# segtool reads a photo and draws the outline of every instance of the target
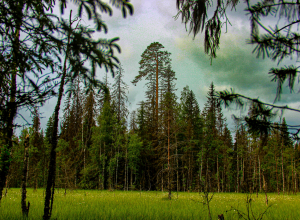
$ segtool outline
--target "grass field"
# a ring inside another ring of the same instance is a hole
[[[78,190],[68,191],[65,197],[63,189],[55,192],[54,208],[52,215],[52,219],[62,220],[105,219],[198,219],[208,219],[208,211],[206,206],[202,204],[203,198],[199,193],[184,193],[174,194],[172,200],[167,200],[167,192],[142,192],[136,191],[130,192],[118,191]],[[270,207],[262,219],[275,220],[283,220],[287,219],[292,220],[300,219],[300,195],[280,195],[268,193]],[[246,213],[246,194],[226,193],[215,193],[210,204],[212,219],[218,219],[218,214],[224,214],[225,220],[232,219],[243,219],[238,216],[237,211],[225,211],[235,208]],[[9,189],[7,195],[2,200],[0,210],[0,220],[22,219],[21,208],[21,196],[20,189]],[[43,190],[39,189],[35,192],[31,189],[27,189],[27,201],[30,201],[29,219],[42,219],[44,201]],[[252,196],[252,203],[253,212],[257,217],[267,208],[264,194],[259,194],[257,198],[254,193]],[[252,217],[249,219],[258,219]]]

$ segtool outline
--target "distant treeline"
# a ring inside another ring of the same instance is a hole
[[[64,188],[146,190],[167,190],[169,181],[172,191],[202,191],[206,186],[210,191],[227,192],[249,192],[260,191],[275,192],[298,191],[299,175],[299,146],[294,144],[286,133],[281,131],[273,132],[266,136],[259,136],[254,133],[249,133],[242,124],[238,126],[233,141],[230,131],[214,96],[214,87],[212,83],[208,95],[208,100],[201,112],[194,94],[187,86],[182,90],[179,104],[174,94],[161,91],[162,100],[160,104],[158,120],[155,120],[155,110],[151,100],[142,101],[137,111],[130,112],[130,120],[126,121],[128,114],[125,106],[118,105],[117,95],[112,96],[108,93],[95,94],[92,90],[85,98],[79,86],[74,97],[66,100],[57,151],[57,168],[56,186]],[[15,144],[12,151],[12,160],[7,183],[9,187],[20,187],[21,183],[24,152],[25,135],[30,134],[28,177],[28,187],[45,187],[49,158],[52,117],[48,121],[46,131],[41,130],[38,112],[35,113],[32,127],[23,129],[20,136],[15,138]],[[167,107],[165,103],[170,100],[172,104]],[[112,94],[116,94],[114,89]]]

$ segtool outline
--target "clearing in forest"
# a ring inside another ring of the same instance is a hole
[[[55,190],[54,210],[53,208],[52,219],[65,220],[70,219],[74,220],[95,219],[176,219],[210,219],[208,212],[207,205],[203,205],[203,193],[196,193],[178,192],[178,198],[176,192],[172,194],[172,200],[168,199],[167,192],[155,191],[147,192],[149,191],[112,191],[90,190],[67,190],[66,196],[63,189]],[[247,213],[246,204],[247,194],[237,193],[215,193],[209,205],[212,219],[218,219],[218,215],[223,214],[225,220],[234,219],[239,219],[238,211]],[[262,218],[267,220],[298,219],[300,215],[300,211],[299,207],[300,201],[300,195],[278,195],[271,192],[268,197],[270,207]],[[10,220],[11,219],[22,219],[21,206],[21,194],[20,189],[9,189],[7,195],[2,199],[0,210],[0,219]],[[31,204],[28,219],[41,219],[43,215],[44,200],[43,189],[38,189],[35,193],[33,189],[27,189],[27,199]],[[264,194],[251,194],[251,201],[252,210],[256,218],[253,218],[250,212],[250,219],[257,219],[260,213],[263,213],[267,207]]]

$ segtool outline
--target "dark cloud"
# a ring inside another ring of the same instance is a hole
[[[228,25],[227,34],[224,26],[222,34],[220,48],[217,52],[217,58],[213,60],[212,65],[210,65],[210,58],[204,53],[203,40],[203,33],[199,33],[194,40],[192,34],[189,35],[181,21],[181,19],[175,20],[173,16],[177,14],[176,1],[172,0],[161,1],[157,0],[131,0],[134,7],[134,15],[124,19],[120,10],[113,8],[113,16],[101,15],[108,27],[108,35],[101,32],[96,32],[94,38],[107,38],[120,37],[119,44],[122,50],[121,54],[116,54],[123,66],[125,73],[125,81],[129,86],[129,92],[128,97],[131,104],[128,109],[133,110],[138,107],[137,103],[144,99],[145,95],[145,81],[139,82],[136,87],[130,83],[138,73],[139,69],[139,61],[144,50],[153,42],[157,41],[164,45],[166,50],[171,52],[172,63],[172,67],[176,74],[177,80],[177,96],[179,97],[183,87],[189,85],[191,90],[193,90],[199,102],[200,108],[203,109],[206,99],[208,89],[211,82],[213,81],[217,90],[234,88],[236,92],[255,98],[259,97],[262,101],[273,102],[276,94],[276,83],[270,82],[271,78],[269,77],[268,72],[271,67],[276,67],[277,63],[273,62],[268,59],[257,59],[255,54],[252,54],[253,46],[245,44],[250,35],[250,24],[249,19],[244,10],[246,6],[243,2],[239,3],[236,10],[230,11],[229,9],[227,14],[232,26]],[[45,104],[41,111],[45,117],[42,121],[42,127],[46,128],[46,122],[53,112],[56,99],[55,97]],[[282,98],[279,104],[287,104],[298,103],[299,98],[297,93],[291,94],[288,89],[284,87]],[[224,111],[224,115],[228,116],[228,122],[233,130],[234,125],[229,116],[236,111],[233,108],[232,112]],[[98,79],[102,79],[105,73],[104,69],[97,69]],[[87,16],[83,16],[83,24],[92,26],[94,25],[92,21],[87,20]],[[267,25],[272,25],[278,20],[274,19],[268,18],[264,20]],[[283,61],[282,65],[295,64],[294,60]],[[69,9],[76,11],[77,6],[70,4]],[[31,121],[30,116],[26,112],[25,115]],[[68,13],[65,13],[64,17],[68,18]],[[56,13],[60,12],[56,7]],[[289,115],[289,121],[293,117]],[[297,92],[298,88],[294,90]]]

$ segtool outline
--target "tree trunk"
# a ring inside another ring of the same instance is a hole
[[[25,4],[16,7],[15,13],[21,15],[20,22],[16,24],[15,34],[15,38],[13,42],[12,55],[14,60],[12,65],[11,72],[11,82],[9,102],[7,104],[7,109],[4,113],[5,126],[4,133],[5,136],[3,148],[1,151],[0,164],[1,164],[0,171],[0,201],[1,203],[3,189],[4,189],[10,165],[11,159],[11,151],[13,144],[12,139],[13,137],[14,121],[17,111],[16,97],[17,87],[17,72],[18,58],[20,42],[19,43],[20,35],[20,28],[22,24],[22,14],[23,8]]]
[[[101,170],[102,172],[101,167],[102,153],[101,140],[100,142],[99,157],[99,164],[100,162],[99,170],[99,175],[98,179],[99,189],[103,189],[103,181],[102,182],[101,179]],[[102,180],[103,180],[103,176],[102,175]]]
[[[245,185],[245,161],[242,157],[242,171],[243,175],[242,182],[241,186],[244,188],[243,186]],[[247,189],[242,189],[245,190],[249,190]]]
[[[62,76],[60,84],[58,96],[57,103],[55,107],[54,117],[53,130],[51,141],[51,147],[50,158],[48,176],[46,191],[43,220],[49,220],[51,217],[53,205],[54,197],[55,178],[56,168],[56,158],[57,136],[58,130],[59,112],[64,89],[64,85],[67,72],[67,61],[70,45],[70,31],[68,37],[68,42],[66,52],[63,68]],[[72,24],[71,17],[72,11],[71,10],[70,17],[70,28]],[[50,205],[50,201],[51,199],[51,203]]]
[[[155,58],[156,64],[156,124],[158,121],[158,86],[159,88],[158,79],[158,56],[157,54]]]
[[[225,170],[224,172],[225,168],[225,165],[224,167],[224,170],[222,172],[222,187],[221,185],[222,189],[222,192],[226,191],[224,189],[224,183],[223,185],[225,176],[224,174]]]
[[[294,187],[295,189],[294,184],[294,170],[293,161],[293,157],[291,161],[292,175],[292,181],[291,185],[293,193],[294,194],[295,194]]]
[[[267,184],[265,179],[264,170],[262,171],[263,183],[263,187],[265,194],[265,202],[267,206],[268,204],[267,189]]]
[[[294,160],[294,169],[295,175],[294,173],[295,179],[295,193],[297,193],[297,178],[296,165],[296,160]]]
[[[29,209],[30,205],[30,201],[26,207],[26,192],[27,194],[26,187],[27,183],[28,165],[29,160],[28,162],[29,155],[28,151],[29,145],[29,135],[27,135],[25,139],[25,144],[24,158],[23,169],[22,186],[22,191],[21,204],[22,212],[23,216],[28,217]]]
[[[285,183],[284,168],[284,162],[283,153],[281,150],[282,160],[282,185],[283,195],[285,192]]]
[[[219,173],[219,169],[218,156],[217,157],[217,180],[218,194],[220,191],[220,186]]]
[[[162,169],[164,169],[162,165],[161,179],[161,188],[163,193],[164,189],[164,184],[163,177],[164,179],[163,174],[164,170]]]
[[[202,191],[202,187],[203,183],[202,182],[202,178],[203,164],[203,146],[202,144],[201,153],[201,157],[200,168],[199,183],[201,188],[200,191]]]
[[[126,183],[127,187],[127,191],[128,191],[129,185],[129,170],[128,161],[127,164],[127,169],[126,174],[127,172],[127,176],[126,181],[127,179],[127,185]],[[126,153],[127,155],[127,152]]]
[[[237,192],[238,194],[240,190],[239,181],[239,158],[238,149],[237,151],[237,177],[236,181],[237,187]]]
[[[67,176],[66,165],[64,171],[65,169],[65,194],[64,194],[66,197],[66,193],[67,191],[66,192],[67,188],[67,184],[68,180]]]
[[[116,178],[115,185],[115,189],[118,189],[118,169],[119,159],[118,161],[119,153],[119,145],[118,147],[117,159],[116,170]]]
[[[170,120],[169,111],[168,113],[168,193],[169,191],[168,196],[168,198],[171,199],[171,189],[170,170],[171,172],[170,168],[171,170],[170,165]]]
[[[83,121],[83,116],[82,119],[82,137],[83,151],[84,156],[83,154],[84,157],[83,159],[84,171],[83,169],[84,173],[83,172],[84,184],[85,182],[85,175],[86,171],[85,173],[86,159],[86,144],[84,143],[83,134],[83,126],[84,122]]]
[[[208,169],[208,157],[206,160],[206,170],[205,183],[205,187],[204,191],[208,191],[208,180],[209,176]]]
[[[256,171],[257,167],[256,166],[256,158],[254,154],[254,159],[255,157],[254,162],[254,171],[252,179],[253,188],[253,192],[256,190],[257,186]]]
[[[124,178],[125,176],[124,183],[124,192],[126,189],[126,184],[127,183],[126,176],[127,178],[126,173],[127,169],[126,165],[127,167],[126,160],[125,158],[125,167],[124,172],[125,170],[125,174]]]
[[[176,148],[176,169],[177,181],[176,185],[177,191],[177,197],[178,199],[179,184],[179,170],[178,157],[178,153],[177,142],[177,138],[175,133]]]
[[[259,169],[259,185],[260,193],[262,191],[261,180],[261,165],[259,156],[258,155]]]
[[[278,164],[276,163],[278,163],[276,155],[275,156],[275,164],[276,176],[276,180],[277,190],[278,196],[280,193],[279,187],[278,174]]]
[[[133,173],[131,168],[131,178],[130,176],[131,180],[130,178],[130,184],[131,186],[130,187],[132,192],[133,188]]]

